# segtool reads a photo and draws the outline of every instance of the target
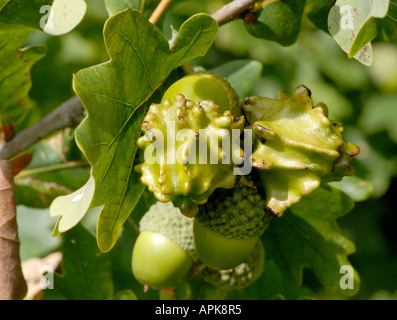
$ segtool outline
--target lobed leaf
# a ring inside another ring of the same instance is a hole
[[[110,16],[111,16],[128,8],[133,9],[140,11],[145,17],[149,18],[150,15],[154,10],[159,2],[159,0],[105,0],[106,8]]]
[[[305,0],[274,0],[276,1],[263,2],[263,7],[259,10],[253,13],[255,18],[253,22],[246,22],[245,25],[249,33],[256,37],[263,38],[269,40],[276,41],[284,46],[292,45],[297,39],[300,32],[302,15],[304,10]]]
[[[133,170],[136,151],[135,141],[140,137],[143,118],[154,94],[173,70],[185,62],[194,58],[205,54],[212,44],[216,36],[218,27],[214,19],[205,14],[197,14],[186,21],[181,27],[171,49],[167,40],[158,28],[151,24],[138,11],[128,9],[113,16],[106,22],[104,30],[105,43],[111,59],[110,61],[78,72],[74,78],[74,89],[86,108],[88,115],[76,131],[76,140],[80,148],[92,166],[92,173],[96,185],[91,207],[104,206],[98,221],[97,238],[100,249],[105,252],[110,250],[115,244],[121,227],[134,208],[144,189],[144,185],[139,182],[139,175]]]
[[[335,4],[336,0],[306,0],[305,11],[307,16],[315,26],[327,32],[328,32],[327,18],[330,10]]]
[[[350,296],[356,294],[359,288],[359,276],[354,270],[353,287],[343,290],[340,286],[340,282],[343,275],[340,271],[342,266],[351,266],[346,256],[355,252],[355,245],[340,229],[336,223],[336,219],[348,213],[354,207],[354,203],[346,194],[333,187],[329,186],[319,188],[310,195],[304,198],[298,203],[292,206],[281,218],[273,220],[269,228],[263,235],[263,239],[267,254],[271,257],[284,276],[295,285],[302,285],[303,269],[308,268],[312,270],[322,284],[329,290],[335,290],[339,289],[342,294]]]
[[[113,285],[111,261],[109,256],[98,252],[98,250],[94,236],[82,226],[80,224],[66,233],[62,252],[63,256],[62,268],[63,272],[61,276],[57,274],[54,280],[55,287],[60,290],[68,300],[105,300],[111,297],[113,293]]]
[[[370,42],[377,36],[377,28],[375,18],[384,18],[388,12],[389,4],[389,0],[380,0],[375,2],[371,0],[337,0],[335,4],[330,10],[328,20],[328,30],[340,47],[347,53],[349,58],[354,58],[363,64],[368,66],[372,64],[373,58],[372,46]]]
[[[86,2],[82,0],[4,0],[0,4],[0,29],[23,31],[41,30],[51,35],[59,35],[67,33],[72,30],[80,23],[84,16],[87,8]]]
[[[227,79],[230,84],[236,91],[239,97],[243,98],[251,95],[260,78],[262,71],[263,66],[260,62],[252,60],[233,60],[211,70],[212,73],[218,74]]]
[[[12,32],[0,30],[0,116],[4,122],[11,122],[17,131],[23,128],[26,119],[32,107],[31,102],[28,96],[28,93],[32,85],[31,80],[30,70],[37,61],[44,57],[46,50],[44,46],[34,46],[29,48],[19,49],[25,42],[29,36],[29,31],[18,31]]]

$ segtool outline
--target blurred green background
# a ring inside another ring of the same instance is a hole
[[[311,89],[314,103],[323,102],[328,106],[331,119],[342,121],[345,128],[345,140],[355,142],[362,152],[351,162],[357,174],[337,184],[357,202],[353,212],[338,220],[340,226],[356,244],[357,252],[349,257],[361,277],[361,290],[353,299],[397,299],[397,234],[394,229],[397,225],[396,200],[397,190],[397,43],[374,42],[374,64],[369,68],[348,57],[328,34],[316,28],[304,17],[301,34],[293,46],[283,47],[277,43],[252,37],[247,31],[242,21],[235,21],[221,27],[216,42],[205,57],[192,61],[192,65],[211,70],[230,61],[239,60],[252,60],[259,76],[256,88],[248,94],[274,98],[278,90],[285,90],[290,93],[301,83]],[[18,215],[22,259],[41,257],[60,248],[61,237],[51,237],[51,231],[57,219],[49,218],[48,207],[54,197],[76,190],[85,183],[90,173],[84,165],[84,160],[74,142],[72,130],[66,130],[31,148],[36,157],[24,175],[17,177]],[[40,32],[33,32],[26,45],[46,44],[48,51],[46,57],[36,63],[31,71],[33,85],[29,95],[36,103],[32,123],[47,114],[73,95],[72,80],[73,74],[83,68],[107,61],[108,57],[103,41],[102,32],[104,23],[109,16],[102,0],[87,0],[88,11],[83,21],[74,31],[59,37],[52,37]],[[185,1],[174,7],[162,21],[165,34],[170,37],[171,33],[170,24],[177,28],[191,15],[198,12],[214,13],[225,1]],[[318,298],[341,298],[322,291],[313,276],[307,271],[303,284],[315,290]],[[96,212],[83,219],[87,228],[95,232]],[[65,170],[52,170],[53,166],[72,161],[77,163],[74,168]],[[47,298],[58,297],[56,291],[46,293]],[[121,277],[117,281],[122,282],[126,279]]]

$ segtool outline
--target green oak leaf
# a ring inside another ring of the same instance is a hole
[[[374,18],[384,18],[388,12],[389,4],[389,0],[379,0],[375,2],[372,0],[337,0],[335,4],[330,10],[328,18],[328,30],[340,47],[347,53],[349,58],[354,58],[365,65],[370,66],[373,61],[373,54],[371,42],[377,35],[377,26]]]
[[[28,120],[35,106],[28,96],[31,85],[30,68],[45,55],[47,49],[43,46],[33,46],[28,48],[19,49],[26,42],[32,30],[41,30],[47,33],[55,35],[66,33],[75,27],[81,20],[85,12],[86,4],[84,0],[1,0],[0,5],[0,116],[3,122],[11,122],[18,132],[32,123]]]
[[[26,30],[30,31],[35,30],[41,30],[51,35],[59,35],[67,33],[76,27],[84,17],[87,7],[85,0],[3,0],[0,4],[0,30],[4,29],[9,31],[14,30]]]
[[[106,8],[110,16],[111,16],[128,8],[137,10],[141,12],[145,17],[149,18],[149,17],[159,3],[159,0],[105,0]]]
[[[70,229],[77,225],[85,215],[90,206],[95,190],[95,181],[91,175],[88,181],[83,187],[70,194],[65,196],[61,196],[55,199],[52,203],[50,207],[50,215],[53,217],[60,216],[53,232],[53,236],[57,236],[57,235]]]
[[[0,2],[0,30],[30,30],[40,30],[40,22],[44,15],[45,14],[44,9],[53,4],[54,0],[4,0]]]
[[[368,134],[372,134],[380,132],[384,130],[387,132],[391,140],[397,143],[397,129],[396,125],[397,121],[397,110],[396,108],[397,94],[378,94],[380,95],[375,95],[365,103],[363,110],[360,114],[358,124],[362,131]]]
[[[0,117],[3,122],[11,122],[17,131],[23,128],[30,111],[33,107],[32,101],[28,98],[28,93],[32,86],[30,70],[34,64],[45,56],[46,50],[44,46],[34,46],[27,48],[20,49],[29,36],[29,31],[18,31],[12,32],[0,30]]]
[[[149,18],[160,2],[160,0],[105,0],[105,5],[107,10],[110,16],[111,16],[128,8],[137,10],[141,13],[147,18]],[[187,0],[174,0],[169,4],[168,9],[173,8],[177,4]]]
[[[256,281],[244,289],[232,292],[228,297],[228,299],[235,300],[266,300],[273,299],[277,296],[281,296],[288,300],[296,300],[305,297],[313,297],[313,294],[309,288],[302,286],[297,286],[290,283],[283,275],[272,260],[266,260],[264,272],[261,275]]]
[[[18,236],[20,243],[20,253],[22,261],[32,258],[39,257],[43,257],[52,252],[58,250],[61,243],[61,237],[55,238],[51,236],[51,232],[57,220],[51,218],[48,213],[48,209],[39,209],[27,207],[28,206],[18,205],[17,210]]]
[[[339,289],[342,294],[349,296],[356,294],[359,288],[359,275],[354,271],[353,283],[354,289],[340,289],[340,280],[345,274],[340,272],[343,265],[352,266],[346,256],[355,252],[355,245],[340,229],[336,223],[336,219],[348,213],[354,206],[353,200],[335,187],[325,186],[318,189],[308,196],[303,198],[300,202],[292,206],[281,218],[273,220],[270,226],[263,236],[263,240],[267,254],[275,263],[286,279],[297,285],[302,285],[302,272],[305,267],[312,270],[324,287],[332,291]]]
[[[113,295],[113,282],[111,261],[109,255],[104,254],[99,251],[96,244],[95,237],[80,224],[68,231],[65,236],[62,253],[63,257],[62,268],[63,272],[61,275],[55,274],[54,284],[54,288],[59,289],[68,300],[105,300],[109,298]]]
[[[334,6],[336,0],[306,0],[305,12],[310,21],[317,27],[323,30],[328,32],[328,27],[327,20],[330,9]]]
[[[95,179],[96,190],[90,207],[104,206],[98,221],[97,238],[99,248],[104,252],[108,251],[114,246],[122,225],[134,208],[145,187],[139,182],[139,175],[133,170],[136,151],[135,141],[141,136],[141,125],[146,109],[150,106],[151,97],[175,68],[192,59],[205,54],[212,44],[217,34],[218,26],[214,19],[205,14],[194,15],[182,25],[171,49],[168,41],[158,28],[152,24],[136,10],[128,9],[109,18],[105,25],[104,36],[111,60],[105,63],[82,70],[74,76],[74,89],[86,108],[88,115],[76,131],[76,140],[80,148],[92,166],[92,174]]]
[[[378,19],[376,20],[377,30],[377,35],[373,42],[392,42],[396,40],[397,36],[397,19],[392,17],[389,10],[389,13],[387,17],[383,19]]]
[[[262,71],[263,66],[261,62],[252,60],[233,60],[211,70],[212,73],[218,74],[227,79],[231,86],[235,89],[240,98],[246,97],[251,95],[257,84],[260,78]]]
[[[383,152],[374,147],[370,140],[364,135],[365,128],[361,126],[366,124],[360,120],[365,116],[361,116],[358,124],[360,129],[353,127],[348,127],[344,133],[347,139],[351,141],[357,141],[361,150],[365,150],[354,161],[353,165],[357,176],[358,176],[370,182],[373,188],[372,194],[373,198],[378,198],[384,195],[388,190],[392,180],[397,174],[397,169],[395,157],[385,154],[385,148]],[[378,145],[383,139],[378,136],[376,142]],[[376,101],[376,96],[372,99],[368,102]],[[390,117],[394,114],[388,113],[386,109],[385,111]],[[364,110],[363,115],[368,110]]]
[[[356,175],[352,176],[344,177],[343,181],[333,182],[329,183],[338,188],[344,192],[352,198],[356,202],[364,201],[370,198],[373,194],[373,188],[372,183],[368,181],[361,178]]]
[[[272,1],[264,1],[261,9],[253,13],[255,18],[253,22],[246,22],[245,25],[249,33],[256,37],[274,41],[276,41],[284,46],[292,45],[297,39],[300,32],[301,25],[301,21],[305,4],[305,0],[276,0]]]

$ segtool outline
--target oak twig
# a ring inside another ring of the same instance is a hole
[[[169,5],[172,1],[173,0],[162,0],[156,8],[150,17],[149,20],[152,24],[156,24],[159,20]]]
[[[16,155],[42,139],[60,130],[68,127],[72,127],[80,123],[84,116],[84,108],[77,96],[74,96],[59,107],[32,126],[19,133],[0,149],[0,159],[8,159]]]
[[[236,19],[240,17],[242,13],[247,10],[257,2],[259,1],[257,0],[234,0],[223,7],[213,14],[212,13],[212,18],[214,18],[217,22],[219,26],[226,24],[226,23]]]

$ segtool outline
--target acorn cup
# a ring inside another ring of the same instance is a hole
[[[136,279],[147,288],[160,289],[168,288],[177,285],[180,280],[183,279],[193,265],[198,259],[194,246],[192,237],[193,227],[193,220],[181,214],[180,210],[174,207],[171,202],[165,203],[158,202],[151,206],[147,213],[143,216],[140,222],[140,233],[134,245],[132,256],[132,272]]]
[[[199,212],[194,219],[193,231],[194,243],[198,256],[203,263],[212,268],[220,270],[231,269],[244,262],[255,247],[260,237],[270,224],[272,217],[266,210],[266,203],[263,196],[253,184],[247,185],[238,184],[235,188],[229,190],[219,189],[214,192],[207,203],[199,207]]]

